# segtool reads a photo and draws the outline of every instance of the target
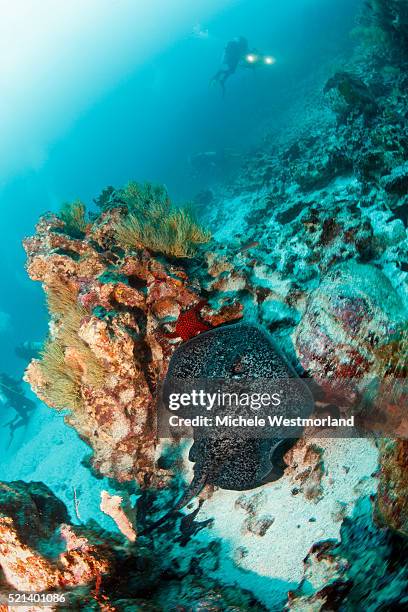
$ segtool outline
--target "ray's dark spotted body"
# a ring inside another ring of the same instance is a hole
[[[172,381],[177,380],[206,379],[224,379],[233,383],[240,379],[288,379],[298,378],[297,374],[268,334],[257,326],[246,324],[235,324],[206,332],[190,340],[177,349],[172,357],[164,386],[163,397],[165,402],[172,390]],[[249,490],[278,479],[283,475],[285,466],[283,456],[296,440],[277,438],[251,438],[227,435],[220,432],[208,437],[194,436],[195,440],[190,450],[189,458],[194,464],[194,477],[190,485],[171,512],[160,519],[153,527],[161,523],[184,506],[208,484],[231,490]],[[313,401],[306,385],[297,388],[301,391],[293,400],[291,416],[297,414],[304,417],[310,414],[313,408]]]
[[[279,379],[287,377],[297,377],[295,370],[288,362],[270,336],[258,326],[247,324],[235,324],[217,328],[201,334],[191,339],[180,346],[173,355],[168,370],[167,379],[172,377],[181,379],[218,378],[232,379],[237,377],[244,378],[250,378]]]

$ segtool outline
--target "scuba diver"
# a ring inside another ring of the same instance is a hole
[[[225,48],[221,67],[211,80],[211,83],[219,83],[225,95],[225,83],[228,78],[235,73],[240,62],[244,59],[248,52],[248,43],[247,39],[241,36],[228,42]]]
[[[21,381],[6,374],[0,372],[0,408],[7,410],[11,408],[16,412],[12,419],[1,426],[10,429],[10,438],[8,447],[12,443],[15,431],[19,428],[28,425],[30,415],[36,406],[35,402],[25,396],[22,386]]]
[[[248,42],[245,37],[241,36],[228,42],[225,48],[221,67],[213,77],[209,84],[219,83],[222,89],[223,95],[225,95],[225,84],[228,78],[234,74],[240,64],[253,68],[259,64],[269,65],[273,65],[276,61],[274,57],[269,55],[262,55],[255,52],[250,52]]]

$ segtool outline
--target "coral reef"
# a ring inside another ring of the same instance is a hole
[[[26,378],[39,398],[55,409],[66,410],[65,419],[92,448],[92,469],[113,479],[121,495],[104,497],[103,507],[127,536],[106,546],[103,533],[97,542],[81,528],[69,526],[63,530],[78,556],[67,561],[69,545],[50,560],[45,553],[50,533],[69,520],[56,499],[49,499],[56,524],[46,514],[41,527],[33,509],[32,531],[19,532],[16,511],[2,511],[5,542],[3,572],[10,586],[18,579],[11,559],[31,556],[40,585],[55,586],[63,575],[74,586],[72,571],[80,556],[84,569],[79,579],[117,608],[217,610],[282,609],[288,592],[287,610],[403,609],[407,604],[406,538],[408,534],[407,485],[406,390],[379,405],[395,430],[396,439],[323,439],[306,436],[287,450],[280,480],[248,493],[219,490],[216,478],[187,508],[193,513],[180,513],[176,501],[193,469],[182,444],[159,445],[156,433],[156,396],[176,349],[197,335],[245,316],[246,323],[258,324],[273,333],[280,349],[300,375],[315,379],[336,408],[340,398],[365,418],[374,412],[362,393],[374,378],[383,383],[405,381],[407,364],[408,288],[408,141],[407,12],[404,0],[370,0],[363,12],[357,49],[344,68],[322,76],[320,90],[291,111],[292,130],[277,128],[247,158],[231,183],[213,188],[205,220],[214,233],[212,239],[187,210],[172,207],[164,188],[132,183],[123,189],[107,187],[96,201],[100,212],[87,214],[79,202],[41,219],[35,235],[25,241],[29,277],[43,284],[50,313],[50,335],[40,355],[27,367]],[[36,485],[10,484],[10,496],[25,522]],[[128,514],[127,495],[134,479],[140,486],[136,517]],[[153,538],[143,531],[150,519],[159,518],[176,506],[166,525],[160,525]],[[227,572],[241,585],[254,590],[261,604],[249,592],[225,585]],[[295,533],[290,551],[282,548],[282,533]],[[205,357],[209,368],[217,361],[211,354]],[[344,380],[353,382],[344,395]],[[305,557],[304,580],[299,561]],[[118,576],[129,576],[126,585]]]
[[[145,192],[138,198],[139,190],[133,185],[120,192],[124,200],[103,212],[87,225],[85,235],[80,239],[67,232],[66,222],[53,215],[46,216],[38,223],[36,236],[25,241],[28,258],[27,270],[31,278],[43,282],[51,319],[50,336],[45,345],[40,359],[34,359],[27,370],[26,379],[40,398],[52,407],[69,410],[66,419],[90,445],[94,451],[93,466],[102,474],[123,481],[136,479],[142,484],[148,474],[160,481],[160,471],[154,470],[156,441],[154,403],[158,382],[163,379],[171,354],[182,341],[206,329],[241,316],[239,301],[224,298],[213,308],[208,299],[202,300],[199,279],[194,275],[190,278],[184,265],[155,256],[142,243],[131,246],[118,241],[118,226],[146,200]],[[160,198],[168,197],[160,190]],[[155,202],[159,196],[153,191]],[[133,212],[129,213],[128,200]]]

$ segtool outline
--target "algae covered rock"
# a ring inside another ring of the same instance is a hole
[[[104,538],[101,531],[71,525],[65,505],[42,483],[26,483],[20,482],[0,483],[0,568],[2,572],[2,590],[37,592],[57,589],[93,586],[98,577],[113,571],[115,554],[113,549],[120,544],[114,537]]]
[[[50,535],[63,523],[69,522],[68,512],[65,506],[52,492],[49,488],[42,483],[35,482],[27,483],[18,480],[18,482],[0,483],[0,516],[7,517],[12,520],[15,527],[21,534],[28,545],[43,548]]]
[[[397,336],[398,330],[408,319],[408,314],[400,297],[385,274],[374,266],[350,261],[332,269],[323,279],[318,288],[310,295],[304,316],[296,331],[296,347],[302,365],[313,376],[330,385],[332,380],[334,387],[340,378],[359,378],[368,373],[374,374],[381,371],[381,362],[375,357],[380,346],[392,341],[393,336]]]
[[[363,498],[357,505],[353,516],[345,519],[341,529],[341,542],[329,541],[318,542],[311,550],[304,561],[305,569],[304,578],[297,589],[289,593],[289,599],[285,610],[302,612],[306,610],[341,610],[347,612],[358,610],[383,610],[404,609],[408,601],[408,570],[406,564],[399,561],[405,559],[408,551],[406,539],[385,529],[379,529],[372,520],[370,499]]]

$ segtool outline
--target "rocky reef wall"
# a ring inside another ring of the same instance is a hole
[[[155,463],[156,433],[155,395],[160,381],[164,378],[170,357],[180,343],[204,330],[241,317],[242,308],[237,299],[221,299],[214,308],[210,303],[211,295],[202,297],[199,275],[189,277],[184,260],[169,260],[144,248],[130,249],[118,240],[118,226],[129,209],[119,202],[89,222],[84,220],[82,229],[73,228],[72,209],[68,219],[51,215],[43,218],[37,226],[37,235],[24,241],[28,257],[27,269],[31,279],[43,282],[50,314],[50,336],[39,359],[34,359],[27,370],[26,379],[40,398],[53,408],[69,410],[66,420],[93,449],[93,466],[100,473],[120,481],[137,480],[141,485],[146,478],[160,480],[161,474]],[[82,233],[81,237],[75,237],[75,230]],[[163,236],[162,251],[166,248]]]

